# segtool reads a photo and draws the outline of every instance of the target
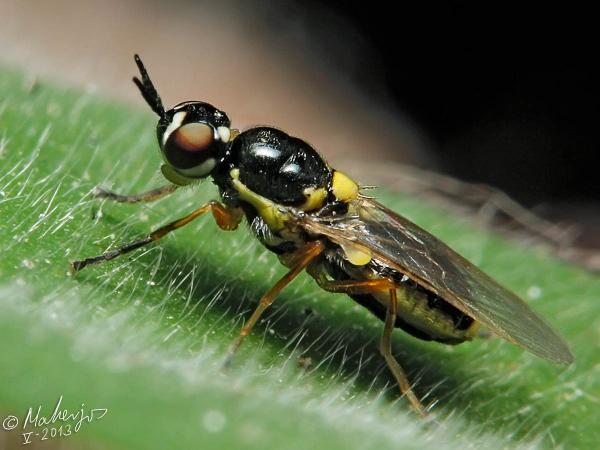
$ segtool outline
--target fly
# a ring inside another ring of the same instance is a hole
[[[482,324],[498,335],[538,356],[557,363],[570,364],[574,358],[564,340],[523,301],[431,234],[372,199],[361,195],[358,184],[345,174],[330,167],[312,146],[275,128],[264,126],[251,128],[242,132],[233,129],[226,113],[205,102],[187,101],[166,110],[139,56],[134,56],[142,78],[132,78],[146,102],[158,116],[157,137],[164,162],[161,171],[170,184],[136,195],[122,195],[99,189],[95,191],[96,197],[127,203],[150,202],[172,193],[180,187],[210,177],[219,190],[220,201],[211,201],[181,218],[159,228],[143,238],[103,254],[70,263],[73,274],[91,264],[107,261],[156,241],[209,211],[222,230],[235,230],[245,217],[258,241],[277,256],[289,270],[263,297],[231,346],[226,357],[227,364],[265,311],[283,288],[304,271],[311,275],[320,287],[328,292],[345,293],[384,322],[379,348],[402,393],[418,413],[425,415],[426,409],[413,391],[404,371],[391,352],[391,332],[397,327],[419,338],[449,344],[456,344],[472,339]]]

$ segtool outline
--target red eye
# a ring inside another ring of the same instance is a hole
[[[166,160],[174,167],[178,169],[189,169],[197,166],[209,159],[215,157],[216,148],[214,138],[214,129],[209,125],[205,123],[188,123],[174,130],[168,138],[164,146],[163,150]]]

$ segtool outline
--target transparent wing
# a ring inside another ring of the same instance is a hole
[[[522,300],[516,295],[500,285],[490,277],[441,241],[410,221],[398,215],[372,199],[358,198],[352,202],[347,215],[326,217],[300,213],[292,214],[296,223],[310,232],[326,236],[332,241],[344,247],[350,246],[370,254],[373,259],[409,276],[467,314],[484,324],[501,337],[524,348],[537,356],[559,363],[570,364],[574,358],[564,340]]]

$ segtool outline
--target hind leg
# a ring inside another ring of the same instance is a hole
[[[311,269],[311,275],[313,275],[320,287],[329,292],[333,292],[351,294],[370,294],[388,291],[390,293],[390,297],[386,313],[383,332],[381,337],[379,349],[387,364],[398,384],[402,394],[406,396],[414,410],[423,417],[427,415],[426,409],[413,391],[406,375],[404,371],[392,353],[391,348],[391,338],[397,313],[397,302],[396,285],[391,281],[384,278],[369,280],[358,280],[336,281],[328,280],[321,276],[314,276],[318,273]]]

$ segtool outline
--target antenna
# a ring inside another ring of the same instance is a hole
[[[162,101],[155,88],[147,72],[145,67],[138,54],[134,54],[134,58],[141,75],[141,80],[137,77],[133,77],[133,81],[139,89],[143,97],[152,110],[160,117],[164,117],[165,112]]]

